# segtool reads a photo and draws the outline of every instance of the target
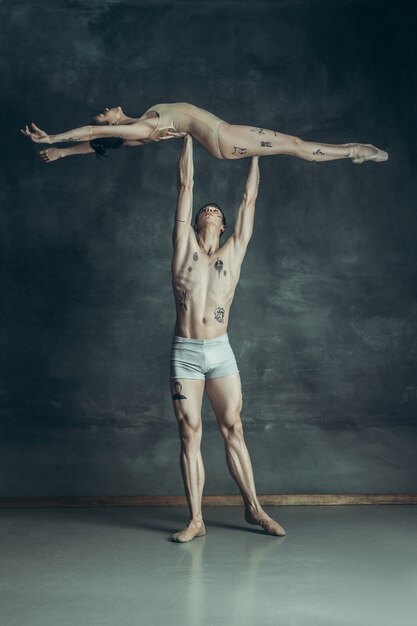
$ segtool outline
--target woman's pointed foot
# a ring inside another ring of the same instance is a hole
[[[173,542],[183,543],[191,541],[195,538],[203,536],[206,534],[204,522],[201,520],[191,520],[187,527],[173,534],[171,538]]]
[[[354,143],[345,145],[349,147],[349,151],[348,158],[351,158],[353,163],[360,164],[366,161],[383,162],[388,160],[388,153],[370,144],[357,144]]]
[[[284,529],[279,523],[274,520],[263,511],[259,513],[250,512],[247,510],[245,510],[245,519],[249,524],[260,525],[264,529],[267,534],[278,536],[285,536],[286,533]]]

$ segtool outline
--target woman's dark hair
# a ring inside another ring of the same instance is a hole
[[[115,149],[119,148],[123,145],[124,141],[123,139],[115,137],[107,137],[105,138],[100,138],[94,139],[89,142],[91,146],[95,152],[98,158],[102,158],[106,156],[106,150],[111,149]]]
[[[201,212],[202,211],[208,207],[212,207],[216,208],[221,212],[223,225],[226,227],[226,219],[224,214],[221,208],[218,204],[210,202],[211,203],[207,203],[202,207],[200,208],[195,217],[194,227],[197,227],[198,217]],[[223,233],[221,233],[220,237],[221,237]]]
[[[120,148],[124,144],[124,140],[120,138],[114,137],[104,137],[91,140],[89,143],[95,152],[98,158],[102,158],[106,156],[106,150]],[[92,125],[109,125],[108,122],[100,122],[95,118],[93,118],[90,123]]]

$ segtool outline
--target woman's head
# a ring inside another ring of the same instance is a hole
[[[103,138],[98,138],[89,142],[91,147],[94,149],[97,157],[104,157],[107,150],[120,148],[124,143],[123,139],[115,137],[107,137]],[[102,112],[92,118],[91,125],[117,125],[123,116],[123,112],[120,106],[118,107],[107,108]]]
[[[122,109],[119,105],[118,107],[105,108],[104,111],[94,116],[92,120],[92,125],[114,125],[118,124],[124,115]]]

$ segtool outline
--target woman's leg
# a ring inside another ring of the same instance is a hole
[[[83,154],[89,154],[95,152],[91,146],[89,142],[82,142],[71,147],[65,148],[46,148],[39,151],[40,157],[46,162],[51,162],[64,157]]]
[[[264,156],[280,154],[292,155],[305,160],[319,162],[351,158],[354,163],[361,163],[368,160],[379,162],[387,160],[388,156],[386,152],[368,144],[351,143],[347,144],[328,144],[305,141],[297,137],[262,128],[221,123],[218,130],[219,147],[224,159],[236,159],[255,156]]]

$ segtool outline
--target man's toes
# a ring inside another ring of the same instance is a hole
[[[245,518],[247,522],[251,524],[255,524],[259,525],[269,534],[277,536],[285,536],[285,531],[283,527],[277,522],[271,518],[265,513],[256,514],[252,514],[248,511],[245,511]]]
[[[261,525],[267,533],[272,535],[279,536],[285,536],[286,533],[283,527],[274,520],[270,520],[266,521],[266,523]]]
[[[198,525],[192,525],[177,532],[172,535],[171,540],[174,542],[184,543],[192,540],[197,537],[201,537],[201,536],[205,535],[205,527],[203,523]]]

